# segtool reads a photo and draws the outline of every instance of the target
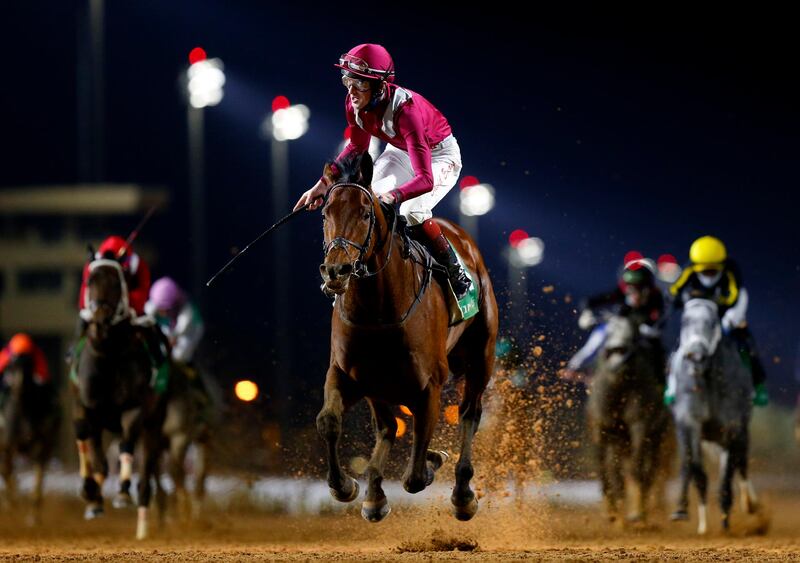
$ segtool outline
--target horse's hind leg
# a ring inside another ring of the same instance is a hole
[[[413,422],[413,436],[411,456],[403,478],[403,487],[408,492],[414,494],[423,490],[434,481],[436,465],[428,462],[428,449],[434,430],[439,418],[439,412],[441,393],[441,387],[433,383],[433,378],[421,395],[419,400],[411,407],[414,413]]]
[[[744,512],[749,514],[753,514],[758,510],[759,504],[758,497],[752,482],[748,476],[748,463],[749,437],[747,433],[747,427],[746,425],[739,439],[735,441],[731,454],[735,461],[734,469],[739,471],[741,479],[740,483],[741,505]]]
[[[324,388],[324,404],[316,419],[317,428],[319,433],[326,443],[328,456],[328,483],[331,494],[335,499],[341,502],[351,502],[358,496],[359,490],[358,482],[350,476],[345,474],[341,467],[338,455],[338,443],[342,430],[342,420],[344,412],[359,398],[352,386],[345,381],[343,376],[335,366],[330,366],[326,376],[326,380]]]
[[[9,445],[3,453],[3,458],[2,467],[0,467],[0,472],[2,475],[5,486],[6,500],[10,508],[13,509],[16,504],[16,482],[15,477],[13,474],[13,446]]]
[[[391,448],[395,440],[397,424],[391,409],[386,403],[367,398],[368,403],[371,408],[376,441],[366,472],[368,483],[368,488],[365,499],[362,503],[361,513],[363,518],[371,522],[378,522],[382,520],[389,514],[390,510],[382,485],[384,469]]]
[[[609,522],[619,522],[624,499],[625,485],[622,472],[622,466],[621,447],[613,437],[605,436],[600,441],[601,455],[600,461],[603,478],[603,490]]]
[[[169,462],[169,467],[170,475],[174,483],[178,517],[182,521],[187,521],[190,516],[190,500],[187,493],[185,484],[186,478],[185,465],[185,461],[189,443],[188,436],[182,432],[172,436],[170,441]]]
[[[472,462],[472,451],[473,441],[480,422],[482,411],[481,399],[485,385],[480,385],[467,379],[465,383],[464,396],[459,406],[460,429],[460,437],[461,443],[459,459],[455,469],[455,484],[451,496],[451,502],[454,516],[459,520],[464,521],[470,520],[478,510],[478,502],[470,486],[470,482],[474,474],[474,470]]]
[[[206,480],[208,473],[209,463],[210,437],[205,433],[196,443],[195,454],[196,452],[195,467],[194,500],[192,507],[192,519],[196,520],[200,519],[203,513],[206,489]]]
[[[34,482],[32,494],[32,506],[33,510],[31,516],[31,524],[37,526],[41,523],[41,519],[43,499],[43,492],[44,472],[46,461],[46,459],[37,459],[34,464]]]

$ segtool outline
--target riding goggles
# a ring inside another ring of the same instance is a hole
[[[343,74],[342,79],[343,84],[349,91],[351,87],[358,91],[362,92],[366,92],[370,89],[370,85],[368,80],[357,79],[344,75]]]

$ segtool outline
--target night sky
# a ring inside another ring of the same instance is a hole
[[[310,132],[290,145],[292,201],[318,178],[324,159],[334,156],[344,128],[344,92],[333,64],[348,48],[363,42],[383,43],[394,57],[398,83],[424,95],[446,115],[461,146],[465,173],[495,186],[498,206],[480,222],[480,241],[502,302],[507,279],[502,251],[510,231],[519,227],[546,241],[545,262],[530,271],[531,306],[554,313],[542,325],[559,336],[564,360],[580,340],[570,305],[555,306],[549,301],[611,289],[624,252],[635,248],[650,256],[672,253],[684,262],[693,239],[709,233],[721,238],[740,265],[751,296],[749,320],[766,362],[774,400],[790,403],[798,340],[800,269],[796,204],[798,143],[797,35],[786,13],[732,12],[728,3],[724,13],[617,11],[574,4],[557,13],[540,12],[524,17],[508,5],[493,3],[491,13],[452,3],[422,12],[416,3],[296,4],[261,2],[160,1],[106,2],[105,180],[166,187],[173,197],[169,210],[155,218],[141,237],[161,249],[155,275],[169,274],[188,285],[191,277],[185,104],[178,79],[195,45],[224,61],[227,80],[223,103],[206,111],[208,262],[212,270],[271,223],[269,145],[258,133],[273,97],[281,93],[311,109]],[[79,182],[76,66],[79,2],[32,2],[17,13],[4,6],[3,153],[0,187]],[[274,327],[269,308],[270,249],[268,244],[256,249],[206,297],[212,359],[219,377],[251,376],[270,384],[270,339]],[[292,304],[296,389],[320,388],[327,360],[330,303],[318,292],[321,232],[318,216],[309,214],[291,225]],[[435,209],[440,215],[455,217],[455,191]],[[554,285],[554,294],[543,295],[542,286]]]

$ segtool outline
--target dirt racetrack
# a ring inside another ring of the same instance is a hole
[[[485,499],[477,516],[469,523],[458,523],[447,513],[447,499],[424,507],[399,507],[381,524],[368,524],[357,514],[358,502],[347,513],[304,517],[260,513],[250,510],[208,513],[204,522],[186,526],[173,522],[154,532],[149,540],[138,542],[133,538],[135,511],[111,512],[103,519],[84,523],[79,501],[47,498],[43,527],[28,528],[18,514],[0,514],[0,560],[21,561],[178,561],[248,561],[253,560],[294,561],[424,561],[453,560],[488,561],[593,561],[597,560],[632,561],[800,561],[800,494],[765,494],[771,525],[765,515],[747,517],[737,510],[731,534],[720,533],[716,511],[711,511],[711,533],[702,539],[694,534],[694,523],[672,524],[660,516],[648,527],[636,529],[615,529],[605,522],[598,507],[576,508],[538,502],[526,503],[524,510],[507,501],[492,507],[491,499]]]

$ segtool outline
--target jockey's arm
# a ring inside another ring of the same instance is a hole
[[[181,310],[176,321],[175,330],[175,340],[172,349],[172,356],[174,360],[187,364],[190,363],[196,351],[204,331],[204,325],[199,315],[193,306],[187,305]]]
[[[396,119],[396,128],[399,134],[404,140],[414,174],[412,179],[393,190],[398,204],[429,192],[433,189],[433,176],[431,158],[431,151],[425,139],[424,126],[420,115],[412,109],[399,112]]]

